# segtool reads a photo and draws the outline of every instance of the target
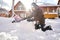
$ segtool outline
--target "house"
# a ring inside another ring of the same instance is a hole
[[[15,6],[14,4],[14,13],[20,16],[21,15],[19,14],[24,14],[26,9],[25,8],[22,2],[20,1],[19,0]],[[10,13],[9,16],[12,16],[12,10],[10,10],[9,13]],[[24,16],[25,15],[23,15],[23,16]]]
[[[47,18],[54,18],[58,16],[56,10],[60,5],[56,5],[47,3],[45,4],[40,6],[39,4],[40,8],[42,8],[44,12],[44,17]],[[20,17],[22,13],[22,16],[25,16],[25,11],[26,13],[25,9],[26,10],[22,2],[20,1],[14,6],[14,10],[15,14],[19,15]],[[12,14],[12,10],[8,11],[10,12],[10,17]],[[58,2],[59,2],[59,1],[58,0]]]
[[[9,13],[8,15],[9,11],[5,10],[7,9],[1,8],[0,9],[0,17],[8,17]]]
[[[42,3],[41,7],[39,4],[40,8],[42,8],[44,12],[44,17],[47,18],[53,18],[58,17],[57,8],[60,7],[60,5],[58,5],[59,1],[58,1],[57,5],[47,3],[43,5]]]
[[[58,17],[57,8],[60,6],[58,5],[54,5],[56,6],[50,5],[52,6],[39,6],[43,9],[44,13],[44,17],[47,18],[53,18]]]

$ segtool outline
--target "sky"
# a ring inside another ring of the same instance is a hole
[[[49,3],[53,4],[57,4],[58,0],[41,0],[41,2]]]
[[[0,0],[0,4],[5,4],[6,3],[7,5],[3,6],[3,8],[6,8],[7,10],[10,10],[12,5],[12,0],[10,0],[8,1],[8,0],[3,0],[3,3],[2,0]],[[18,1],[21,1],[25,5],[25,7],[28,7],[29,8],[31,3],[33,2],[33,0],[15,0],[15,5]],[[44,2],[45,3],[57,4],[58,0],[38,0],[37,2]],[[7,6],[7,5],[9,5]],[[2,3],[1,2],[2,2]],[[1,5],[0,5],[1,6]],[[29,6],[29,7],[28,7]]]

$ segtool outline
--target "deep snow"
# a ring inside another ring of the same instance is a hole
[[[41,29],[35,30],[34,27],[34,22],[28,22],[25,20],[18,23],[11,23],[11,21],[15,19],[11,18],[8,18],[0,17],[0,40],[60,40],[60,19],[59,18],[53,19],[47,19],[45,20],[46,24],[47,25],[51,25],[53,29],[54,30],[50,31],[49,30],[45,32],[41,31]]]

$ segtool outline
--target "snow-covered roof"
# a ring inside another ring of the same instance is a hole
[[[35,3],[40,6],[60,6],[60,5],[53,4],[51,3],[46,3],[42,2],[38,3],[39,2]]]
[[[6,9],[0,8],[0,13],[4,13],[8,14],[8,11]]]

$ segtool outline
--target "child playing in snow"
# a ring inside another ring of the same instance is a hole
[[[12,21],[12,23],[16,22],[20,22],[22,19],[19,15],[15,15],[14,18],[15,20]]]
[[[36,21],[35,25],[35,29],[40,29],[41,27],[41,30],[45,32],[47,30],[52,30],[51,26],[49,25],[45,27],[45,21],[44,14],[42,13],[44,13],[42,9],[35,3],[33,1],[32,6],[32,13],[31,18],[33,16],[35,21]],[[41,26],[40,27],[40,25],[41,25]]]

